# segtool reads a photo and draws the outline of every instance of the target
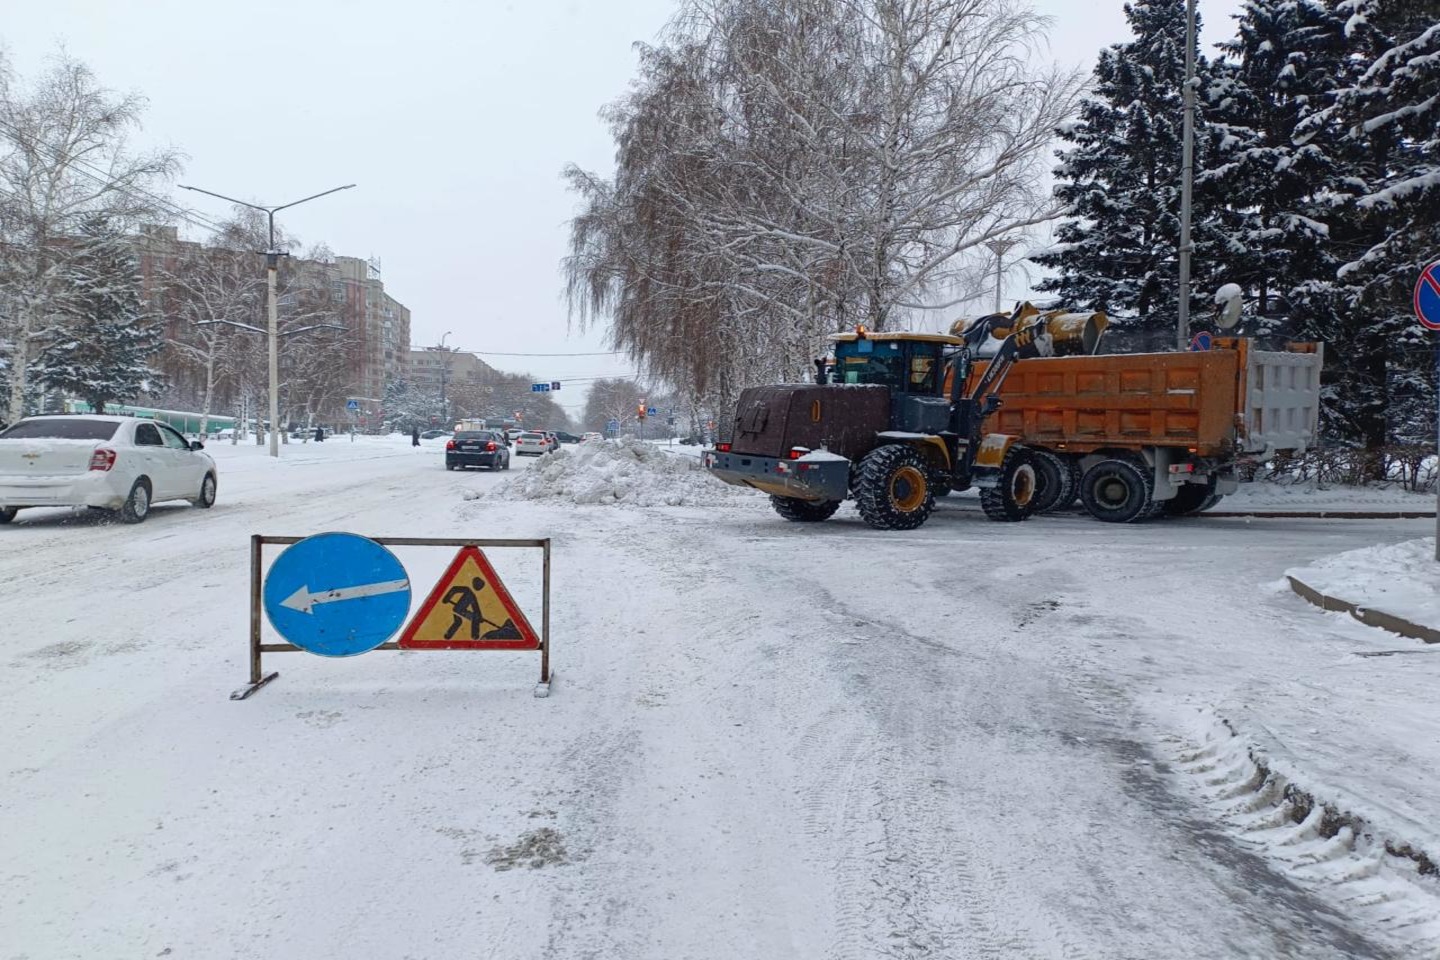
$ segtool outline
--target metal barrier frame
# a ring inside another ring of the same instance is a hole
[[[230,700],[245,700],[278,677],[278,670],[265,675],[261,659],[264,653],[295,652],[303,649],[290,643],[262,643],[263,595],[263,575],[262,552],[265,545],[292,545],[307,538],[296,536],[269,536],[251,535],[250,633],[249,644],[250,680],[245,686],[231,693]],[[382,546],[416,546],[498,548],[540,548],[543,552],[542,618],[540,651],[541,655],[540,679],[533,694],[541,698],[549,696],[552,674],[550,668],[550,621],[551,539],[488,539],[397,537],[366,537]],[[397,641],[388,641],[373,649],[380,650],[397,650],[401,647]]]

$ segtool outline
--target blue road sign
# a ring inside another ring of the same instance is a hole
[[[609,433],[614,434],[618,433],[619,427],[619,423],[618,419],[609,419],[606,424],[606,431]]]
[[[346,409],[352,412],[358,411],[360,405],[358,401],[354,399],[347,400]]]
[[[550,389],[550,384],[546,383],[532,383],[530,391],[539,393],[544,392],[548,392]]]
[[[322,656],[342,657],[364,653],[384,643],[399,630],[409,612],[411,592],[405,568],[387,548],[364,537],[346,533],[324,533],[303,539],[286,549],[273,563],[264,580],[263,598],[266,614],[277,632],[293,645]]]
[[[1190,351],[1195,352],[1201,352],[1211,350],[1213,341],[1209,332],[1202,331],[1197,333],[1191,338],[1189,346]]]
[[[658,412],[658,408],[652,406],[647,408],[647,416],[652,417],[656,416]]]
[[[1429,265],[1422,271],[1414,292],[1414,308],[1418,319],[1427,329],[1440,331],[1440,260]]]

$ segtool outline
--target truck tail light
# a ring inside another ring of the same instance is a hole
[[[115,463],[117,455],[115,450],[107,448],[98,448],[93,452],[88,470],[105,472],[111,470]]]
[[[456,443],[453,439],[448,441],[447,441],[445,449],[448,451],[452,451],[456,449]]]
[[[732,447],[731,443],[725,442],[717,443],[715,448],[717,452],[730,453]]]
[[[799,447],[795,447],[790,449],[787,456],[791,460],[797,460],[810,452],[809,448]]]
[[[1193,463],[1171,464],[1168,471],[1173,474],[1195,473],[1195,466]]]

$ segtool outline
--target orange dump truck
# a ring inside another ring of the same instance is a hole
[[[1316,441],[1323,350],[1320,344],[1293,344],[1283,351],[1259,350],[1249,340],[1220,338],[1208,352],[1044,357],[1019,361],[1009,373],[1000,390],[1002,405],[987,422],[987,430],[1016,436],[1036,454],[1038,510],[1067,508],[1078,498],[1093,517],[1114,522],[1142,520],[1159,513],[1184,514],[1205,510],[1236,488],[1236,467],[1243,462],[1267,459],[1280,451],[1301,451]],[[985,370],[981,362],[972,377]]]

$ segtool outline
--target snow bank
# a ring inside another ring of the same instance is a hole
[[[545,456],[522,472],[488,489],[471,495],[467,499],[552,500],[578,504],[619,504],[646,507],[709,504],[747,494],[743,489],[727,485],[710,476],[697,459],[672,455],[653,445],[630,438],[611,441],[593,441]]]
[[[1339,553],[1309,566],[1286,570],[1286,576],[1292,576],[1322,593],[1362,606],[1379,610],[1424,626],[1440,628],[1440,561],[1435,560],[1435,539],[1429,536],[1392,545],[1370,547]]]

